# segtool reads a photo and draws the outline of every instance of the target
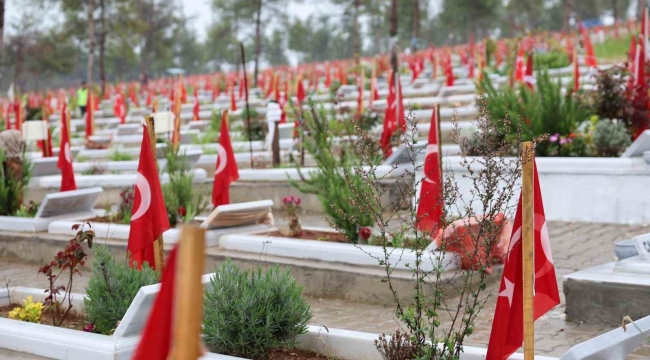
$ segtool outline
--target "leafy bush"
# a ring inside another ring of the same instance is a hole
[[[304,137],[304,147],[317,164],[317,169],[309,173],[309,179],[304,176],[298,164],[297,167],[301,181],[289,180],[292,185],[304,194],[315,194],[321,203],[326,214],[331,219],[332,225],[344,234],[349,241],[356,244],[359,236],[358,231],[359,226],[373,226],[373,220],[367,212],[362,212],[352,205],[355,194],[372,192],[372,190],[354,170],[352,165],[355,152],[354,148],[343,148],[342,154],[338,159],[333,153],[333,146],[329,131],[330,122],[321,108],[320,114],[312,107],[311,111],[305,113],[304,130],[309,136]]]
[[[398,330],[390,337],[384,334],[380,335],[379,339],[374,341],[375,346],[384,360],[409,360],[417,358],[418,354],[418,348],[411,341],[409,334]]]
[[[38,323],[40,319],[42,313],[44,309],[43,303],[39,302],[34,302],[32,296],[28,296],[26,300],[23,300],[23,306],[15,308],[8,313],[8,317],[11,319],[23,321],[27,322]]]
[[[174,146],[166,146],[164,153],[167,161],[166,166],[166,170],[169,176],[169,182],[162,185],[162,189],[171,228],[179,222],[189,222],[198,214],[202,212],[207,206],[207,201],[204,195],[200,190],[196,190],[193,185],[193,174],[190,166],[184,153],[180,154],[178,149],[174,149]]]
[[[562,95],[562,86],[559,79],[554,82],[549,76],[546,70],[537,71],[537,91],[532,91],[526,86],[520,86],[516,89],[507,87],[498,90],[487,76],[481,81],[481,88],[485,90],[487,110],[491,120],[497,123],[500,132],[510,139],[515,138],[520,128],[522,141],[531,141],[536,137],[548,134],[557,134],[564,136],[575,133],[579,124],[588,118],[589,112],[588,107],[576,97],[571,94]],[[549,154],[549,143],[541,142],[536,149],[538,155],[544,156]],[[506,118],[510,120],[506,129],[501,120]]]
[[[95,252],[95,259],[93,263],[92,273],[86,288],[86,297],[84,301],[85,311],[89,320],[94,326],[94,332],[105,334],[111,334],[117,326],[117,322],[121,320],[141,287],[158,283],[158,273],[146,264],[139,270],[131,268],[126,261],[117,262],[107,246],[98,246]]]
[[[631,140],[629,132],[623,123],[613,121],[608,119],[604,119],[597,122],[592,134],[592,139],[595,152],[597,156],[610,157],[617,157],[631,144]]]
[[[112,161],[129,161],[134,160],[134,156],[128,153],[119,151],[120,150],[114,150],[108,154],[107,158]]]
[[[551,51],[543,53],[536,53],[533,60],[534,62],[534,69],[550,69],[561,68],[569,66],[570,64],[569,58],[566,52],[560,51]]]
[[[203,336],[205,342],[211,351],[228,355],[253,359],[266,359],[271,348],[292,347],[297,336],[307,332],[307,323],[312,317],[310,306],[302,296],[302,288],[290,274],[289,269],[282,270],[276,265],[263,272],[261,266],[254,270],[241,270],[228,260],[217,269],[211,281],[211,287],[206,291]]]
[[[548,141],[545,141],[547,151],[546,155],[552,156],[569,157],[581,157],[590,156],[592,147],[589,138],[580,133],[572,133],[567,136],[560,136],[559,134],[555,134],[549,137]]]
[[[3,150],[0,148],[0,216],[13,216],[21,209],[24,193],[31,178],[32,174],[32,170],[31,163],[25,155],[25,151],[23,146],[22,153],[22,161],[12,158],[7,158]]]

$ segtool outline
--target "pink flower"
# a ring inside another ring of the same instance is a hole
[[[301,203],[301,199],[297,197],[294,199],[294,203],[297,205],[300,205]]]
[[[288,197],[284,197],[282,200],[283,203],[286,204],[289,202],[289,198]]]
[[[359,234],[362,239],[367,240],[370,238],[371,234],[372,233],[370,228],[368,227],[364,227],[360,229]]]
[[[558,135],[557,133],[549,137],[549,141],[552,142],[557,142],[559,137],[559,133]]]
[[[83,330],[85,332],[93,332],[94,330],[94,324],[92,323],[90,323],[86,325]]]

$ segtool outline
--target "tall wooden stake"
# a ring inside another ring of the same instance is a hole
[[[200,338],[203,314],[203,288],[201,279],[204,267],[205,230],[196,226],[187,225],[182,228],[175,279],[176,283],[174,318],[173,337],[172,342],[173,346],[168,359],[173,360],[197,360],[201,355],[201,343]]]
[[[162,273],[164,268],[164,243],[162,234],[155,240],[153,245],[154,247],[154,254],[155,268]],[[156,138],[155,131],[154,116],[146,116],[147,125],[147,129],[151,145],[153,157],[157,168],[158,168],[157,157]]]
[[[443,166],[442,139],[441,126],[440,109],[440,105],[436,104],[434,109],[432,111],[436,111],[437,129],[437,134],[438,152],[440,171],[441,174],[443,174],[442,169],[443,171]]]
[[[254,167],[253,153],[252,142],[252,133],[250,120],[249,97],[248,90],[246,69],[245,62],[245,52],[243,43],[240,43],[241,56],[243,71],[245,95],[246,110],[247,120],[247,129],[249,141],[250,165],[252,170]]]
[[[534,158],[532,142],[523,142],[522,147],[523,170],[522,179],[522,197],[523,207],[522,212],[523,234],[523,304],[524,326],[524,360],[530,360],[534,359],[534,282],[534,184],[533,162]]]

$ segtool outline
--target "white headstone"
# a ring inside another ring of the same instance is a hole
[[[209,229],[249,225],[267,221],[273,223],[271,212],[273,204],[273,200],[264,200],[260,201],[256,201],[217,206],[206,218],[201,225],[201,227],[211,228]]]
[[[623,158],[637,157],[641,157],[645,151],[650,151],[650,130],[645,130],[621,156]]]
[[[47,139],[47,123],[44,121],[25,121],[22,125],[22,133],[24,141],[35,141]]]
[[[635,244],[635,246],[638,252],[638,254],[645,258],[645,260],[650,260],[650,232],[649,234],[645,234],[638,236],[633,239]]]
[[[94,206],[99,196],[103,190],[101,187],[93,187],[64,192],[52,193],[46,195],[37,212],[36,218],[41,218],[58,217],[70,214],[92,214]]]
[[[43,176],[54,175],[60,174],[60,170],[57,166],[58,156],[54,157],[36,158],[31,160],[33,165],[32,174],[35,177]]]
[[[174,129],[174,114],[168,110],[164,112],[158,112],[153,114],[154,119],[155,133],[157,134],[166,133],[171,133]]]
[[[385,165],[393,165],[424,161],[426,153],[426,149],[427,143],[422,141],[416,144],[412,145],[401,144],[385,161],[381,164]]]

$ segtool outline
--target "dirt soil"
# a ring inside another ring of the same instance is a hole
[[[301,236],[297,236],[293,237],[288,235],[284,235],[279,231],[273,231],[269,232],[259,233],[259,235],[275,237],[279,237],[299,239],[310,240],[326,241],[342,243],[349,243],[348,239],[343,235],[339,233],[317,231],[303,230],[303,234]]]
[[[269,355],[269,360],[337,360],[332,357],[327,357],[316,353],[311,351],[296,349],[273,349]]]
[[[64,321],[61,327],[77,330],[83,331],[84,327],[88,324],[86,317],[73,312],[75,308],[73,308]],[[0,307],[0,317],[4,318],[8,318],[8,313],[12,310],[17,307],[21,307],[21,305],[13,304],[8,306]],[[50,312],[44,311],[41,316],[39,323],[46,325],[52,325],[52,320]]]

